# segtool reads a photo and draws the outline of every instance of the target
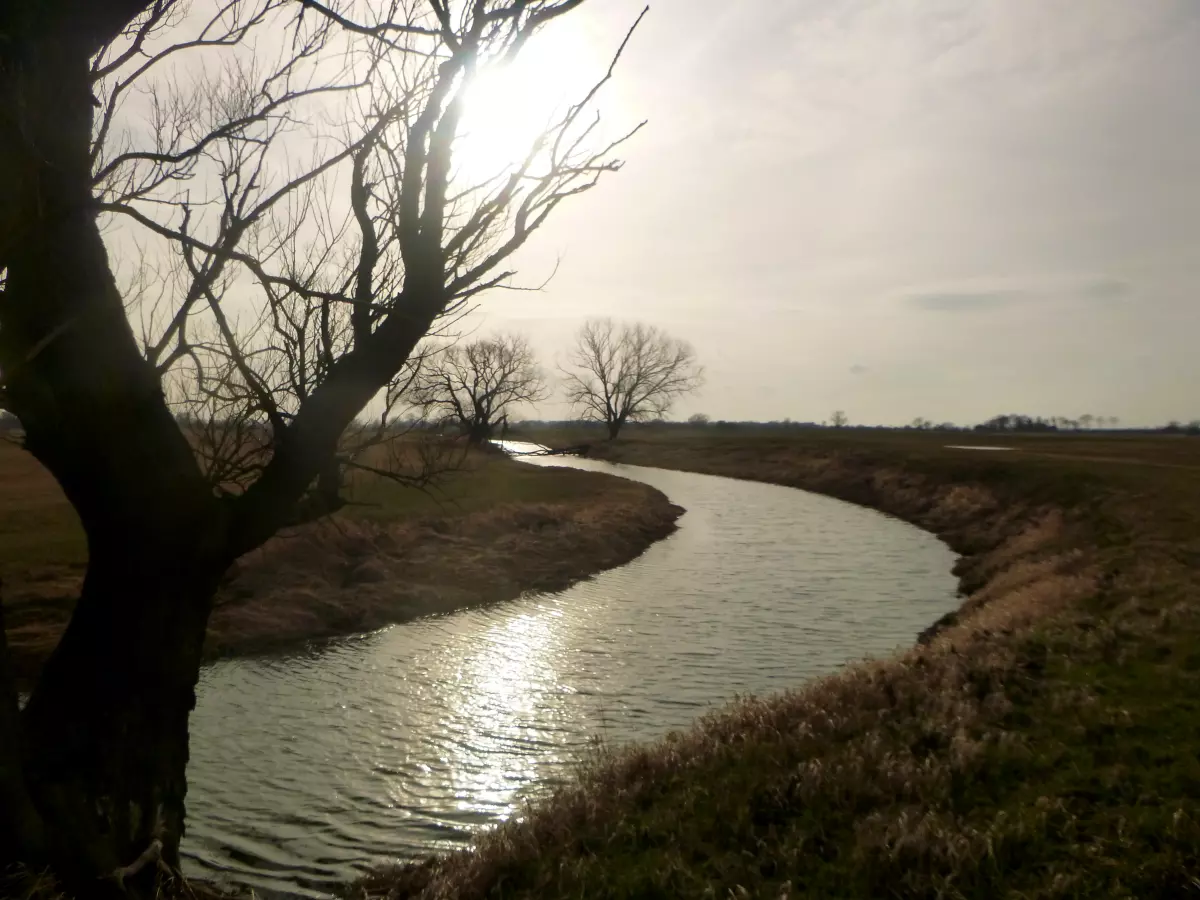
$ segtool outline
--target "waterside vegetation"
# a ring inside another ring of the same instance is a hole
[[[598,473],[518,463],[493,450],[451,451],[447,471],[422,490],[367,471],[355,471],[343,489],[350,502],[339,514],[285,531],[240,560],[219,589],[205,642],[205,659],[292,647],[309,640],[362,632],[420,616],[509,599],[531,590],[560,590],[599,571],[628,561],[672,530],[680,511],[659,492],[643,484]],[[70,618],[86,566],[88,548],[76,515],[51,476],[16,445],[0,441],[0,564],[11,663],[21,685],[32,683]]]

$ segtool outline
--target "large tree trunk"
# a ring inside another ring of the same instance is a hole
[[[14,862],[45,855],[44,833],[41,818],[32,801],[25,782],[24,765],[25,752],[22,745],[17,696],[9,662],[2,601],[0,603],[0,872]]]
[[[103,891],[94,881],[132,863],[157,840],[164,861],[176,868],[183,827],[188,749],[188,716],[194,705],[206,619],[223,565],[198,553],[204,537],[179,531],[166,538],[120,533],[94,547],[77,611],[23,713],[26,784],[45,825],[49,862],[75,893]],[[149,865],[141,875],[147,887],[153,883],[155,865]]]
[[[466,428],[468,443],[473,446],[481,446],[491,439],[493,429],[491,424],[485,421],[470,421]]]
[[[229,562],[224,509],[202,477],[189,445],[166,406],[157,375],[140,353],[116,287],[96,219],[88,154],[92,109],[87,36],[68,15],[62,29],[18,42],[14,33],[0,55],[0,266],[8,270],[0,305],[0,360],[7,405],[22,419],[28,449],[53,473],[83,522],[90,559],[81,598],[68,629],[16,725],[10,693],[0,697],[0,789],[20,801],[21,815],[6,801],[0,812],[0,834],[25,831],[31,821],[42,828],[44,842],[18,849],[20,859],[36,865],[50,863],[74,895],[106,895],[118,889],[110,873],[131,863],[158,839],[167,863],[176,862],[183,819],[188,715],[193,703],[205,625],[217,581]],[[149,896],[156,872],[149,864],[132,887]],[[33,17],[22,23],[34,29],[51,20]],[[14,751],[20,755],[20,779],[13,773]]]

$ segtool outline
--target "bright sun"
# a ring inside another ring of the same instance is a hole
[[[602,76],[607,64],[581,27],[569,21],[555,22],[529,41],[515,60],[506,66],[494,65],[482,70],[466,95],[459,139],[455,146],[455,167],[458,178],[464,183],[477,183],[500,174],[525,157],[534,142],[553,117],[581,98],[589,87]]]

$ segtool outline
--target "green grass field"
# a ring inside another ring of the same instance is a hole
[[[1200,439],[1077,435],[1032,438],[845,431],[747,435],[643,429],[592,450],[604,458],[803,486],[884,509],[936,531],[967,556],[958,569],[971,593],[958,619],[926,644],[891,660],[855,667],[782,696],[743,702],[662,743],[605,753],[553,799],[480,841],[476,852],[382,873],[351,890],[375,896],[493,898],[1173,897],[1200,896]],[[1014,446],[1004,454],[948,449],[946,443]],[[573,443],[579,435],[532,433],[545,442]]]

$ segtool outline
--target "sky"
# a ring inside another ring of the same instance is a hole
[[[693,343],[708,373],[703,392],[678,402],[673,419],[701,411],[717,419],[822,421],[839,408],[855,423],[906,423],[915,417],[970,424],[1000,413],[1115,416],[1130,425],[1200,418],[1200,5],[1188,0],[654,0],[601,104],[609,123],[648,125],[623,151],[626,168],[559,211],[517,258],[525,285],[549,281],[541,291],[492,293],[474,320],[480,331],[514,329],[527,333],[550,371],[587,317],[604,316],[649,322]],[[599,65],[641,9],[641,2],[592,0],[558,26],[572,66]],[[526,414],[557,418],[569,411],[553,400]]]

